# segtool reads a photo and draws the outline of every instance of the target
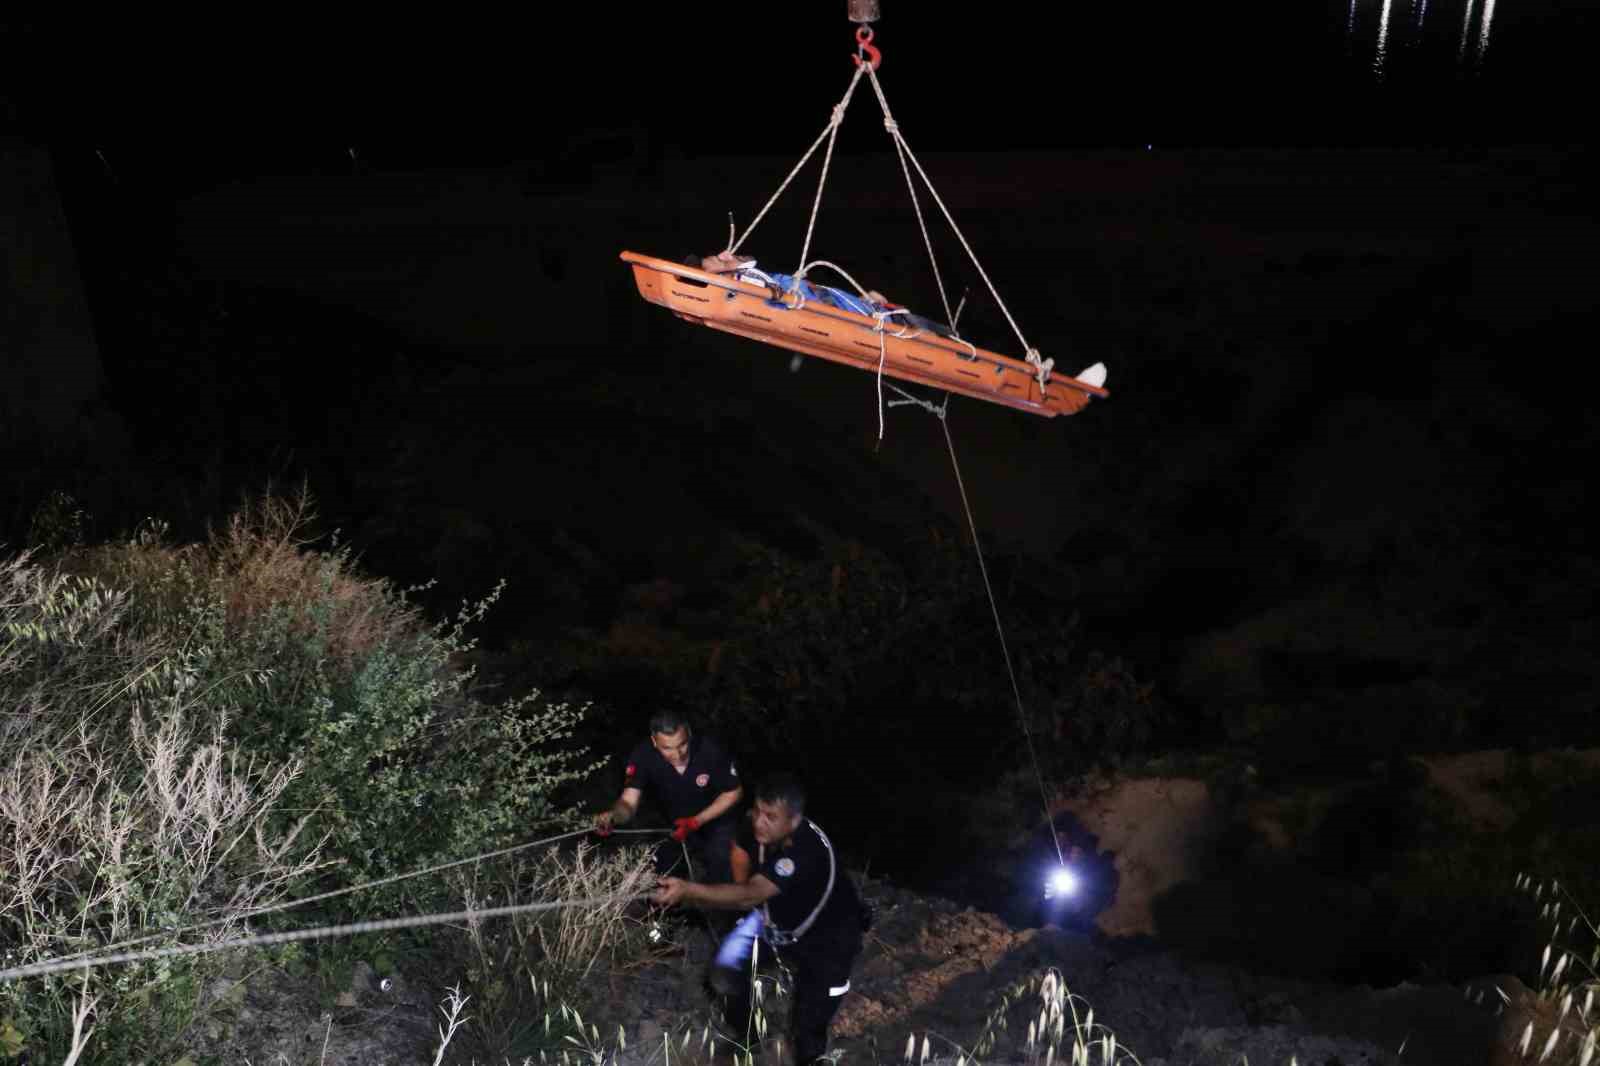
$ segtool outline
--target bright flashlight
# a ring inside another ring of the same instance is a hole
[[[1063,866],[1058,868],[1050,874],[1046,886],[1045,899],[1070,896],[1075,894],[1079,885],[1077,876],[1069,869]]]

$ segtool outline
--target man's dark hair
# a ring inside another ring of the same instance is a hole
[[[768,804],[783,803],[793,815],[804,814],[806,795],[804,788],[793,775],[779,772],[771,775],[764,779],[755,793],[755,799]]]
[[[690,724],[687,714],[680,710],[674,709],[663,709],[654,712],[649,721],[649,727],[652,734],[660,734],[669,735],[675,733],[681,728],[687,728]]]

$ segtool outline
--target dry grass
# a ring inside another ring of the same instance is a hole
[[[555,900],[602,899],[609,901],[596,906],[562,908],[511,917],[509,921],[469,922],[466,931],[468,984],[478,1004],[472,1029],[478,1047],[497,1058],[538,1040],[534,1020],[548,1014],[550,1003],[590,1004],[605,1001],[609,988],[602,979],[652,953],[637,900],[654,882],[653,858],[648,847],[602,849],[586,841],[571,851],[553,847],[528,857],[459,875],[454,881],[467,909],[531,899]]]
[[[274,762],[244,760],[225,743],[226,715],[216,715],[195,683],[192,648],[179,639],[127,632],[128,597],[96,581],[58,568],[44,570],[22,555],[0,563],[0,702],[7,759],[0,769],[0,941],[13,965],[62,956],[209,920],[205,940],[238,934],[246,912],[281,899],[287,887],[318,864],[317,842],[301,838],[302,824],[283,827],[275,808],[301,770],[293,758]],[[95,1032],[150,1050],[177,1040],[198,1011],[200,976],[211,963],[197,960],[155,967],[165,977],[156,991],[141,967],[95,973],[75,992],[65,980],[39,979],[0,987],[0,1014],[29,1052],[78,1058]]]
[[[328,565],[337,558],[306,550],[312,539],[305,534],[316,518],[309,496],[304,491],[293,500],[269,496],[241,507],[206,545],[211,568],[227,577],[222,603],[229,634],[242,632],[264,613],[289,606],[315,604],[323,616],[314,621],[303,613],[290,621],[292,635],[325,634],[324,652],[333,663],[349,666],[389,638],[424,627],[420,612],[390,590],[385,581],[357,576],[343,565]]]
[[[1131,1050],[1120,1044],[1113,1030],[1095,1018],[1094,1008],[1081,996],[1069,990],[1061,973],[1051,967],[1004,990],[997,1006],[990,1012],[974,1046],[968,1049],[935,1032],[924,1032],[919,1046],[915,1032],[908,1037],[903,1059],[905,1066],[925,1066],[934,1055],[936,1039],[958,1066],[980,1066],[997,1049],[1003,1034],[1011,1034],[1013,1024],[1024,1034],[1021,1059],[1028,1066],[1123,1066],[1138,1066],[1139,1060]]]
[[[197,593],[214,593],[221,611],[224,638],[238,638],[268,614],[284,614],[290,636],[319,639],[331,664],[346,668],[386,640],[424,628],[420,613],[382,579],[357,575],[339,550],[328,553],[309,550],[317,513],[307,491],[291,499],[270,495],[246,502],[201,544],[169,544],[164,523],[151,519],[128,541],[83,548],[64,557],[61,564],[70,574],[94,575],[112,587],[139,589],[136,621],[143,627],[180,628],[192,611]]]
[[[1539,919],[1549,927],[1549,937],[1541,952],[1532,1002],[1514,1001],[1501,992],[1509,1023],[1504,1033],[1517,1060],[1590,1066],[1595,1061],[1600,1035],[1600,1013],[1595,1010],[1595,999],[1600,996],[1600,928],[1579,906],[1577,900],[1557,881],[1537,882],[1525,874],[1516,878],[1515,887],[1539,905]]]

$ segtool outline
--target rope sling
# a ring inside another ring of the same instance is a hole
[[[873,30],[863,25],[856,32],[855,72],[841,100],[834,106],[826,126],[778,186],[742,234],[736,234],[731,218],[729,240],[723,254],[733,258],[820,146],[827,145],[802,244],[799,265],[792,276],[790,291],[800,298],[799,285],[813,267],[826,266],[840,274],[866,299],[868,294],[848,273],[826,260],[807,260],[840,126],[863,76],[869,80],[897,155],[945,314],[954,333],[957,315],[953,313],[912,174],[914,168],[1016,336],[1041,387],[1047,385],[1055,364],[1030,344],[988,274],[893,117],[877,71],[882,55],[872,43]],[[886,318],[900,311],[877,314],[880,340],[879,388],[880,440],[884,431],[882,411],[883,336]]]

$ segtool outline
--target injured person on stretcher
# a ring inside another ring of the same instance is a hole
[[[867,290],[863,296],[828,286],[819,285],[785,274],[771,273],[760,270],[754,257],[724,251],[712,256],[687,256],[684,265],[695,266],[709,273],[734,275],[740,279],[767,286],[783,293],[798,291],[807,300],[813,300],[870,317],[884,316],[886,327],[897,333],[929,332],[958,341],[962,340],[952,327],[917,314],[901,305],[889,301],[877,290]]]

